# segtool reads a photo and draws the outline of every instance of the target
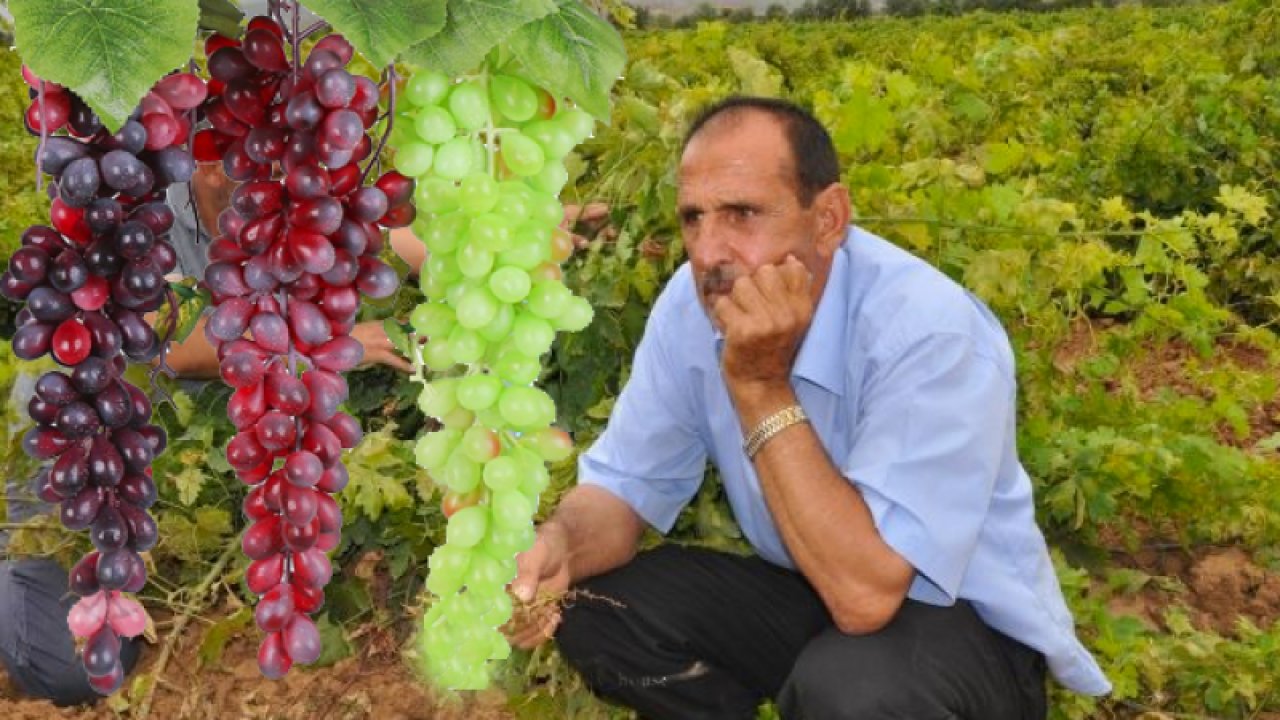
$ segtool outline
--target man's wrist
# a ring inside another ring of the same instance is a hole
[[[764,382],[737,383],[730,385],[730,393],[740,418],[744,430],[748,432],[768,416],[783,408],[797,403],[794,390],[787,381],[770,381]]]
[[[570,545],[570,535],[567,527],[560,521],[553,516],[537,526],[536,532],[548,546],[548,550],[553,554],[562,554],[568,560]]]

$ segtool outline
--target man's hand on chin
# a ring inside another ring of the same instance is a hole
[[[716,299],[712,305],[713,319],[726,337],[721,368],[735,401],[789,387],[789,376],[800,344],[811,322],[815,308],[811,290],[812,276],[808,269],[793,256],[789,255],[781,264],[762,266],[750,274],[737,279],[731,292]]]

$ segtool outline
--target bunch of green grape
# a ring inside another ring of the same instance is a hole
[[[437,684],[454,689],[482,689],[489,683],[488,661],[506,658],[511,648],[499,628],[510,619],[514,608],[506,587],[516,573],[515,556],[533,545],[533,517],[550,477],[545,463],[567,458],[573,446],[567,434],[552,426],[557,410],[550,396],[535,385],[557,332],[578,332],[592,322],[592,306],[563,285],[560,265],[574,250],[570,236],[559,228],[565,213],[557,196],[567,181],[564,157],[591,134],[595,119],[579,108],[556,103],[551,95],[517,75],[488,70],[454,81],[437,72],[421,71],[410,77],[403,91],[408,107],[398,111],[392,141],[397,171],[416,180],[414,230],[429,252],[419,280],[427,301],[414,309],[410,323],[425,344],[414,343],[427,378],[418,404],[424,413],[439,420],[443,428],[420,437],[415,458],[447,492],[442,505],[447,518],[446,542],[430,556],[427,588],[435,597],[424,619],[422,647],[428,673]]]

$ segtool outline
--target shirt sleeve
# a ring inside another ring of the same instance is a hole
[[[952,605],[983,526],[1013,420],[1013,384],[993,359],[976,354],[972,338],[956,334],[936,334],[910,345],[876,373],[864,388],[865,398],[842,471],[859,489],[885,542],[901,555],[919,572],[911,593],[923,601]]]
[[[620,498],[648,523],[664,534],[670,531],[678,515],[698,489],[705,471],[707,456],[706,445],[695,424],[696,415],[688,380],[672,364],[664,348],[666,324],[656,308],[634,357],[631,373],[612,411],[605,430],[596,441],[579,459],[579,483],[600,486]]]

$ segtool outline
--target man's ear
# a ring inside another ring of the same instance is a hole
[[[818,194],[814,200],[817,217],[818,246],[821,252],[827,257],[832,256],[845,237],[852,213],[848,189],[840,183],[832,183]]]

